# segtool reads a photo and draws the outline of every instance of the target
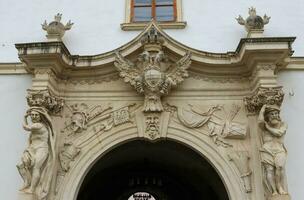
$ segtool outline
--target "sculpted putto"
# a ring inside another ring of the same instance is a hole
[[[280,115],[280,110],[278,106],[274,105],[264,105],[261,109],[259,116],[259,124],[264,133],[263,134],[263,145],[261,151],[261,157],[265,172],[266,185],[269,191],[274,195],[286,195],[287,193],[285,182],[285,165],[287,154],[286,149],[284,145],[284,137],[286,133],[287,128],[287,124],[281,120]]]
[[[26,116],[25,114],[23,129],[30,132],[28,143],[28,146],[24,152],[21,159],[21,163],[17,165],[18,170],[24,181],[24,186],[20,190],[27,193],[35,194],[39,200],[41,199],[45,199],[48,194],[49,189],[52,178],[51,174],[54,166],[54,145],[55,137],[52,126],[50,117],[45,109],[41,107],[31,107],[27,112]],[[28,117],[32,118],[31,119],[32,123],[28,123]]]

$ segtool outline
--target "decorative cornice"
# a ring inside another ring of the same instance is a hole
[[[247,38],[241,39],[240,44],[235,52],[222,53],[213,53],[201,51],[188,47],[176,41],[166,34],[156,22],[152,21],[141,34],[140,34],[133,40],[121,47],[112,51],[103,54],[88,56],[71,55],[65,45],[61,42],[49,42],[21,44],[16,44],[20,59],[27,64],[26,69],[33,73],[35,68],[42,68],[51,67],[56,76],[62,79],[77,79],[78,77],[87,78],[104,76],[115,72],[114,64],[116,55],[115,52],[120,52],[122,56],[132,61],[136,58],[136,54],[141,51],[146,44],[141,43],[143,39],[153,28],[164,41],[162,44],[164,53],[171,56],[175,60],[189,52],[193,56],[191,57],[192,63],[189,72],[195,72],[199,74],[206,74],[212,76],[228,76],[241,77],[245,76],[249,77],[255,67],[256,63],[266,62],[271,63],[277,63],[283,68],[288,64],[285,60],[291,53],[291,43],[294,41],[295,37],[277,38]],[[269,42],[269,46],[264,44]]]
[[[143,30],[147,25],[147,23],[122,23],[120,26],[122,30],[126,31]],[[187,23],[188,22],[164,22],[159,24],[159,26],[163,29],[184,29],[186,27]]]
[[[304,70],[304,57],[292,57],[288,59],[287,58],[288,65],[284,68],[279,68],[280,71],[283,70],[281,71],[285,70],[283,71],[288,70]]]
[[[15,74],[28,74],[28,73],[25,68],[27,66],[23,63],[0,63],[0,74],[6,74],[4,75]]]
[[[248,44],[252,44],[269,43],[288,43],[290,52],[290,56],[292,55],[294,51],[292,50],[291,45],[294,41],[295,41],[296,37],[264,37],[260,38],[242,38],[239,43],[235,52],[234,53],[238,54],[241,50],[241,49],[246,43]]]
[[[249,113],[258,113],[264,104],[265,105],[274,105],[281,106],[284,97],[284,93],[282,89],[282,87],[259,87],[255,93],[254,95],[250,96],[244,98],[244,103],[246,108]]]
[[[64,102],[64,100],[63,99],[51,94],[48,89],[44,90],[34,90],[28,89],[27,101],[29,106],[31,107],[35,106],[42,107],[46,108],[49,112],[53,114],[57,114],[61,112],[63,108]]]
[[[227,78],[227,76],[222,76],[214,77],[198,73],[193,72],[189,72],[189,77],[190,77],[197,80],[202,80],[207,82],[220,83],[232,83],[247,82],[251,79],[250,78],[249,76],[238,76],[232,77],[232,76]]]
[[[119,79],[120,79],[119,74],[117,73],[113,73],[115,74],[111,74],[106,76],[95,78],[78,79],[74,78],[76,79],[70,79],[69,82],[74,85],[91,85],[101,83],[115,81]]]

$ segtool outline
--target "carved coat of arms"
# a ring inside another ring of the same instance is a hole
[[[174,63],[169,61],[162,50],[160,46],[157,48],[151,51],[146,50],[138,56],[137,61],[134,63],[126,59],[118,52],[116,52],[116,60],[114,64],[119,71],[122,78],[124,78],[124,81],[131,84],[135,88],[137,92],[145,96],[143,112],[163,112],[163,107],[161,101],[161,97],[168,94],[172,87],[176,86],[184,80],[188,75],[187,69],[191,63],[191,56],[189,52],[184,55],[180,60]]]

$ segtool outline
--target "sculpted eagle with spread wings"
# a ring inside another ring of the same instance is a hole
[[[119,71],[119,75],[123,78],[126,83],[130,83],[136,90],[139,94],[144,94],[145,98],[143,112],[163,112],[163,107],[161,101],[161,96],[167,95],[171,89],[171,88],[176,86],[184,80],[188,75],[187,69],[191,63],[191,53],[187,52],[180,60],[174,63],[170,63],[167,58],[161,50],[157,52],[150,52],[145,50],[143,53],[141,53],[137,59],[136,64],[126,59],[118,52],[116,52],[116,58],[114,64]]]

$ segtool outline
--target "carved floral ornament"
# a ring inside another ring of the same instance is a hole
[[[136,61],[132,62],[123,57],[119,52],[116,52],[115,66],[120,73],[119,74],[124,80],[127,83],[134,87],[137,92],[145,96],[143,112],[162,112],[164,109],[161,101],[161,97],[169,94],[172,88],[184,81],[184,79],[188,77],[188,69],[191,63],[191,56],[190,52],[186,53],[179,61],[175,62],[170,61],[168,57],[164,53],[162,45],[164,41],[163,38],[157,30],[153,27],[142,37],[141,42],[144,47],[143,52],[138,56]]]
[[[276,105],[280,107],[283,101],[284,95],[284,91],[283,93],[282,87],[259,87],[257,91],[253,96],[245,97],[244,99],[244,103],[246,108],[249,113],[258,113],[261,109],[263,105]]]
[[[44,90],[34,90],[28,89],[28,94],[26,98],[29,106],[31,107],[35,106],[42,107],[46,108],[51,114],[57,114],[62,111],[64,103],[64,101],[63,99],[51,94],[48,89]]]

